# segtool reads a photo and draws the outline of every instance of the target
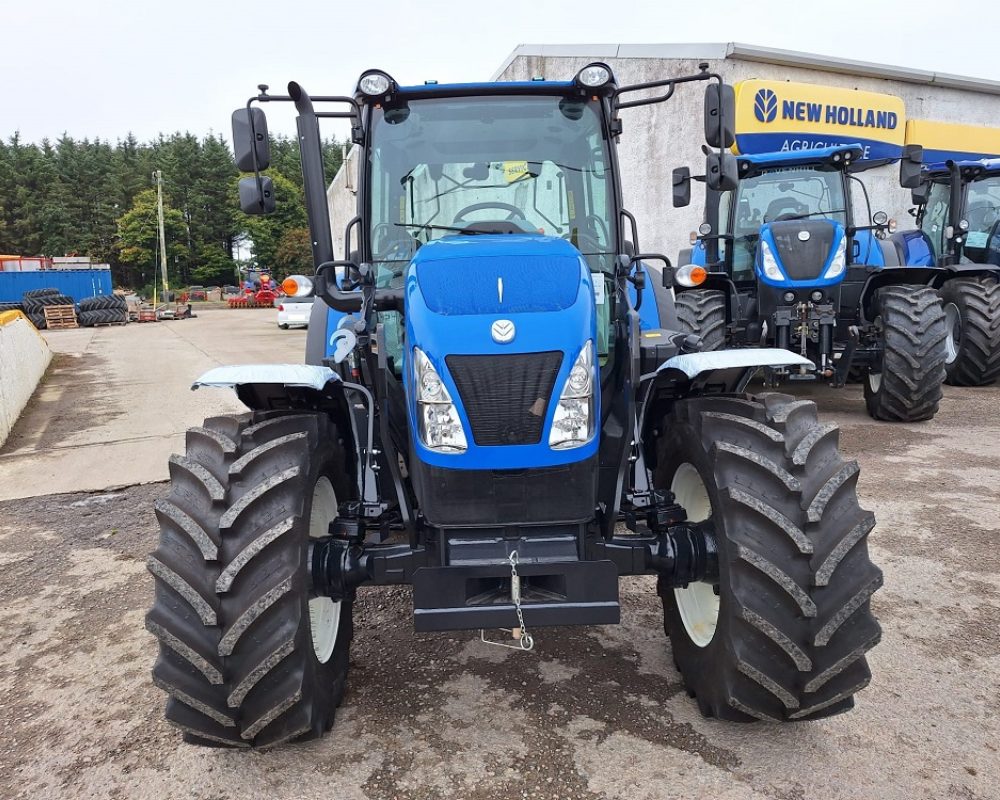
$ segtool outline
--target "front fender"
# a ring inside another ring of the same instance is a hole
[[[813,362],[794,352],[781,348],[742,348],[731,350],[691,353],[674,356],[659,366],[655,372],[642,376],[642,381],[653,380],[653,391],[669,388],[676,398],[706,392],[736,392],[742,390],[754,372],[763,367],[792,367],[805,366],[810,369],[815,369]]]
[[[261,410],[329,405],[331,401],[341,398],[343,388],[340,376],[328,367],[302,364],[260,364],[256,365],[236,365],[213,368],[199,377],[192,385],[192,390],[205,387],[234,389],[239,399],[250,409]]]

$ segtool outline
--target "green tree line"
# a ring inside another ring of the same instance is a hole
[[[222,136],[174,133],[143,144],[131,135],[115,144],[101,140],[75,139],[65,135],[56,141],[24,142],[16,134],[6,141],[0,140],[0,253],[27,256],[82,255],[111,264],[115,284],[139,289],[155,282],[158,253],[154,170],[162,170],[169,279],[172,285],[233,283],[238,253],[246,265],[283,274],[311,269],[311,260],[298,147],[295,139],[272,137],[272,165],[266,173],[273,178],[278,209],[272,217],[250,217],[239,211],[236,185],[239,177],[231,150]],[[323,141],[328,184],[341,164],[341,144],[334,139]]]

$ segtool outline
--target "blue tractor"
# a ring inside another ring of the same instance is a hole
[[[945,313],[936,289],[935,271],[906,268],[895,243],[886,236],[895,226],[883,211],[872,214],[866,189],[855,173],[884,162],[862,162],[863,147],[851,144],[806,150],[737,156],[738,185],[731,189],[707,189],[704,224],[692,238],[692,248],[681,253],[675,276],[677,317],[683,330],[701,337],[706,349],[770,346],[793,350],[812,363],[768,370],[768,382],[824,380],[841,387],[849,380],[863,380],[867,410],[874,419],[908,422],[930,419],[937,411],[947,358]],[[690,202],[691,173],[686,167],[674,171],[674,205],[683,206]],[[864,203],[864,214],[857,216],[859,190]]]
[[[666,101],[680,85],[704,81],[708,182],[721,191],[734,185],[732,90],[709,73],[620,87],[607,64],[594,63],[567,81],[402,86],[381,70],[363,73],[353,96],[311,97],[295,82],[282,97],[261,92],[234,114],[234,149],[241,170],[241,207],[250,214],[274,210],[264,103],[294,103],[316,273],[295,279],[292,294],[315,295],[305,364],[220,367],[200,377],[195,386],[232,387],[249,410],[243,415],[211,418],[188,432],[186,452],[170,459],[170,494],[155,507],[162,536],[148,563],[156,588],[146,627],[160,640],[153,681],[167,693],[166,718],[196,744],[261,747],[320,736],[331,727],[348,678],[355,593],[358,586],[410,585],[416,631],[506,629],[503,645],[530,652],[538,627],[619,623],[619,580],[626,575],[656,575],[675,663],[704,714],[732,721],[817,719],[847,710],[871,677],[864,655],[880,636],[868,602],[883,580],[866,549],[875,518],[857,504],[858,465],[839,456],[836,427],[818,422],[815,405],[782,395],[748,395],[743,389],[757,368],[797,368],[807,360],[782,348],[700,353],[700,340],[680,330],[671,301],[674,270],[663,256],[640,254],[634,220],[623,205],[616,150],[625,109]],[[357,215],[348,225],[344,258],[335,259],[322,168],[319,119],[348,119],[361,157]]]
[[[977,386],[992,384],[1000,377],[1000,158],[938,162],[924,166],[913,192],[917,230],[898,232],[892,237],[903,263],[925,269],[942,297],[947,327],[947,382],[954,385]],[[920,163],[920,148],[910,148],[910,162]],[[907,176],[901,173],[901,180],[906,182]]]

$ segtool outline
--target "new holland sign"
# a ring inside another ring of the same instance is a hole
[[[753,79],[736,84],[736,151],[741,154],[803,150],[845,144],[860,143],[864,149],[863,159],[897,158],[901,155],[905,130],[905,113],[902,99],[896,96],[809,84]]]

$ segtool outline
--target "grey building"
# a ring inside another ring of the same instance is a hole
[[[734,43],[604,45],[519,45],[492,76],[495,81],[527,80],[539,76],[554,80],[569,80],[586,64],[600,60],[610,65],[621,85],[695,73],[703,62],[730,84],[756,79],[816,85],[818,91],[828,88],[889,95],[901,101],[907,122],[926,120],[975,126],[1000,125],[1000,82]],[[638,218],[642,250],[663,252],[674,259],[701,221],[700,185],[696,185],[691,206],[681,210],[672,208],[670,170],[685,165],[697,173],[702,165],[702,83],[679,86],[673,98],[665,103],[622,111],[624,127],[619,148],[625,204]],[[884,210],[903,227],[911,225],[909,193],[898,186],[898,168],[889,164],[861,174],[870,194],[872,211]],[[357,152],[353,150],[328,192],[337,253],[341,253],[344,227],[355,211],[353,188],[357,185]],[[415,83],[425,76],[395,76],[404,83]],[[1000,131],[983,132],[992,144],[1000,140]],[[899,144],[905,134],[899,129]],[[867,209],[856,207],[856,214]],[[991,152],[1000,152],[999,144]]]

